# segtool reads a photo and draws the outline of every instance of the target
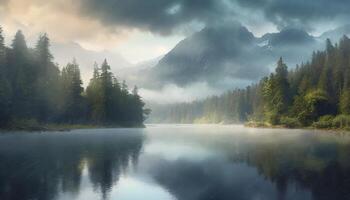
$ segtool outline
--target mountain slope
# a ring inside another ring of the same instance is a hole
[[[285,29],[278,33],[273,33],[267,34],[260,38],[255,37],[248,29],[238,24],[233,24],[230,26],[221,26],[207,27],[180,42],[167,54],[161,59],[157,65],[148,72],[153,81],[153,85],[163,85],[169,83],[184,86],[197,82],[206,82],[215,87],[220,88],[233,86],[238,87],[243,86],[239,83],[245,84],[255,81],[271,72],[271,68],[279,57],[284,57],[288,64],[293,67],[297,63],[307,59],[311,51],[320,47],[315,38],[304,31],[296,29]]]
[[[333,41],[337,41],[344,35],[350,36],[350,24],[342,26],[341,26],[332,30],[326,32],[322,34],[319,38],[322,40],[326,40],[328,38],[332,40]]]

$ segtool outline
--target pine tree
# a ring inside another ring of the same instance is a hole
[[[267,117],[268,115],[269,121],[273,124],[278,124],[280,120],[280,117],[288,111],[288,107],[290,103],[290,99],[289,94],[290,88],[288,80],[288,72],[287,67],[283,61],[281,57],[277,64],[276,73],[271,75],[269,79],[264,82],[263,93],[265,98],[266,106],[265,110]]]
[[[133,103],[133,113],[134,119],[133,121],[139,124],[141,124],[145,118],[144,113],[145,115],[146,113],[147,114],[147,110],[146,112],[145,114],[144,112],[143,108],[145,104],[144,103],[141,99],[141,98],[138,93],[138,89],[137,86],[135,86],[132,91]]]
[[[2,34],[2,29],[0,26],[0,127],[5,127],[8,122],[10,118],[10,114],[11,100],[11,87],[9,82],[7,78],[6,61],[6,48],[4,42],[4,38]]]
[[[49,65],[53,65],[52,64],[53,57],[49,49],[50,47],[50,40],[47,35],[48,34],[44,34],[39,37],[35,50],[36,50],[36,53],[37,59],[40,65],[40,71],[44,74],[49,69],[47,69]]]
[[[276,80],[276,90],[275,97],[277,101],[276,102],[277,109],[279,113],[285,113],[287,110],[290,103],[290,96],[289,92],[290,90],[290,86],[288,80],[288,69],[286,65],[283,61],[281,57],[277,64],[275,80]]]
[[[109,123],[110,119],[112,119],[113,113],[113,112],[112,108],[114,103],[113,100],[113,76],[111,72],[110,71],[110,67],[106,59],[105,59],[101,66],[101,72],[100,76],[101,82],[101,91],[102,93],[101,98],[103,98],[104,110],[105,115],[103,120],[108,123]]]
[[[62,69],[62,74],[63,88],[63,108],[62,121],[72,123],[82,122],[84,114],[85,107],[85,103],[82,95],[83,91],[82,83],[79,66],[74,59],[72,63],[68,63],[67,66]]]
[[[101,123],[105,114],[104,104],[102,99],[103,99],[101,92],[102,92],[101,82],[100,75],[100,71],[98,66],[96,62],[94,65],[94,69],[93,76],[90,80],[89,84],[86,90],[87,99],[88,103],[88,107],[90,118],[90,120],[94,123]]]
[[[59,85],[59,70],[57,66],[53,62],[53,57],[49,49],[50,45],[50,41],[47,34],[42,34],[39,38],[35,48],[35,57],[37,65],[38,74],[36,80],[36,85],[35,87],[36,95],[38,98],[37,105],[39,112],[39,117],[41,121],[49,121],[54,119],[58,113],[59,101],[58,103],[60,86]]]
[[[20,119],[29,118],[34,115],[35,109],[33,109],[35,104],[35,100],[33,94],[32,96],[34,86],[33,82],[36,77],[33,69],[34,65],[30,61],[30,56],[24,36],[21,31],[18,31],[15,36],[12,43],[12,49],[11,54],[9,57],[8,75],[12,89],[12,104],[11,111],[15,119]]]
[[[0,63],[1,67],[4,67],[5,63],[6,55],[6,48],[4,42],[5,44],[5,42],[2,29],[0,26]]]
[[[129,94],[126,83],[120,85],[117,79],[110,71],[111,68],[105,59],[100,69],[95,63],[93,76],[84,94],[79,67],[75,60],[64,67],[61,72],[57,66],[53,63],[53,57],[50,51],[50,41],[46,34],[40,36],[34,49],[28,48],[24,36],[21,31],[17,32],[10,48],[5,48],[1,27],[0,29],[0,127],[23,125],[30,123],[29,126],[37,123],[88,123],[120,125],[140,125],[143,121],[143,108],[144,104],[137,93],[137,89],[134,90],[134,94]]]

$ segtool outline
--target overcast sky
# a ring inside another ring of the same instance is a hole
[[[47,32],[53,42],[77,42],[85,48],[93,50],[108,50],[120,53],[131,63],[154,58],[165,53],[186,36],[198,30],[207,25],[229,23],[233,21],[238,21],[249,28],[255,35],[261,35],[267,32],[274,32],[285,27],[299,27],[315,35],[324,31],[346,23],[350,17],[350,1],[346,0],[221,0],[0,0],[0,25],[4,28],[8,43],[17,29],[22,29],[31,43],[40,33]]]

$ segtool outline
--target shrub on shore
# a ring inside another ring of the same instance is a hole
[[[250,127],[257,127],[255,128],[262,127],[267,127],[271,126],[266,123],[262,121],[247,121],[249,122],[245,123],[245,126]]]
[[[297,118],[289,117],[282,117],[281,120],[281,124],[286,127],[289,128],[295,128],[302,127],[302,125],[298,119]]]
[[[320,129],[328,129],[333,128],[333,126],[334,116],[330,115],[327,115],[320,117],[318,121],[314,122],[313,121],[312,127]]]
[[[350,115],[340,115],[336,116],[333,120],[333,127],[335,128],[346,129],[350,127]]]

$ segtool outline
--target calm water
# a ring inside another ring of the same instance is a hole
[[[200,126],[182,125],[150,125],[145,129],[117,129],[75,130],[70,132],[54,133],[0,134],[0,200],[90,200],[107,199],[130,200],[277,200],[289,200],[328,199],[337,200],[350,199],[350,134],[338,135],[322,132],[300,130],[256,129],[244,128],[240,126],[216,126],[204,125]]]

